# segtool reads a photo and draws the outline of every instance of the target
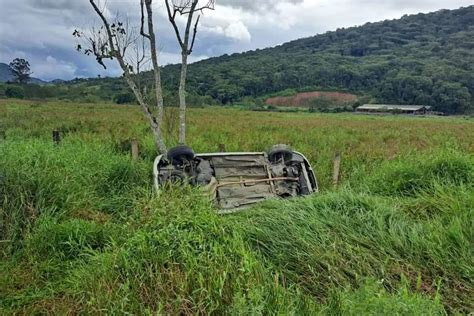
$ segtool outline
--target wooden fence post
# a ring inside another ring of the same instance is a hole
[[[225,144],[219,144],[218,148],[219,152],[226,152]]]
[[[332,176],[333,182],[333,186],[336,187],[338,186],[340,177],[340,172],[341,158],[341,154],[340,152],[336,152],[334,157],[333,164],[333,178]]]
[[[131,140],[131,154],[132,158],[134,161],[138,160],[139,154],[139,145],[137,139],[136,140],[135,138]]]
[[[55,145],[59,145],[61,141],[61,139],[60,132],[57,130],[53,130],[52,133],[53,143],[54,141]]]

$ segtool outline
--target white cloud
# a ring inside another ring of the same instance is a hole
[[[206,27],[204,26],[201,31],[207,33],[216,35],[220,35],[236,41],[246,42],[250,42],[251,38],[251,35],[246,25],[241,21],[233,21],[235,22],[225,23],[228,25],[222,26]]]
[[[36,63],[32,65],[32,69],[34,76],[38,76],[47,80],[51,80],[59,78],[66,78],[70,79],[73,78],[76,72],[77,68],[73,63],[60,60],[48,55],[43,62]]]
[[[303,0],[282,0],[278,1],[272,0],[261,0],[257,1],[253,0],[219,0],[217,3],[218,9],[220,5],[224,6],[228,6],[236,8],[240,8],[245,10],[258,11],[268,11],[272,9],[272,7],[281,3],[287,3],[298,4],[303,2]]]
[[[225,30],[224,32],[226,36],[235,39],[239,41],[243,41],[248,42],[251,40],[251,36],[247,28],[242,21],[238,21],[238,22],[231,23]]]

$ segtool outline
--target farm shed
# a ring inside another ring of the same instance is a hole
[[[374,104],[366,104],[361,106],[357,107],[356,112],[363,113],[385,113],[404,114],[423,115],[429,113],[431,110],[431,106],[417,105],[396,105]]]

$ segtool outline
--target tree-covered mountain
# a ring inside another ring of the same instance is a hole
[[[268,96],[282,94],[286,95],[302,91],[322,90],[351,92],[363,96],[363,101],[403,104],[421,104],[433,106],[436,110],[448,113],[474,112],[474,6],[452,10],[442,10],[434,13],[405,16],[400,19],[366,24],[362,26],[338,30],[286,43],[277,47],[212,58],[195,63],[189,66],[188,91],[190,104],[209,103],[231,104],[242,100],[246,103],[261,101]],[[58,89],[44,87],[43,95],[77,99],[84,101],[102,99],[114,100],[118,102],[129,102],[134,99],[121,78],[103,78],[99,79],[76,80],[60,85]],[[168,65],[163,69],[163,80],[168,104],[175,104],[176,97],[169,91],[176,91],[179,80],[179,65]],[[152,84],[151,73],[144,73],[142,85]],[[30,91],[24,91],[27,98]]]
[[[452,113],[461,113],[472,107],[474,92],[474,6],[454,10],[444,10],[433,13],[405,16],[401,19],[374,23],[368,23],[363,26],[344,29],[290,42],[277,47],[209,59],[191,65],[189,72],[189,85],[199,95],[209,95],[223,103],[232,102],[246,96],[256,97],[288,89],[303,89],[310,87],[329,89],[341,89],[369,95],[379,102],[433,105],[436,109]],[[177,84],[176,66],[169,66],[165,72],[165,82],[169,85]]]

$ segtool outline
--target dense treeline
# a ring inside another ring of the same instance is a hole
[[[242,100],[246,103],[260,103],[266,97],[289,89],[293,91],[328,90],[343,90],[366,96],[366,101],[405,104],[421,104],[433,106],[435,110],[451,113],[473,112],[474,104],[474,6],[454,10],[444,10],[433,13],[405,16],[398,20],[369,23],[363,26],[344,29],[294,41],[276,47],[208,59],[191,65],[189,71],[189,100],[191,105],[215,103],[222,104],[232,104]],[[29,95],[54,96],[64,99],[87,101],[112,100],[118,103],[133,103],[133,97],[121,79],[104,78],[71,81],[55,88],[39,87],[25,89],[25,98]],[[164,66],[163,81],[167,91],[175,91],[179,81],[179,65]],[[166,92],[165,101],[170,104],[176,103],[176,96],[170,92]],[[150,74],[143,74],[143,85],[154,81],[147,78]]]
[[[53,84],[25,84],[21,85],[12,83],[0,83],[0,98],[4,97],[24,99],[56,99],[64,101],[92,103],[107,101],[114,102],[118,104],[129,104],[137,102],[135,97],[122,78],[91,78],[89,79],[77,79],[72,81]],[[209,96],[201,96],[191,92],[188,97],[188,104],[192,106],[211,105],[217,105],[220,103]],[[165,103],[168,105],[174,105],[178,104],[178,97],[165,87],[164,94]],[[152,99],[153,89],[150,87],[148,94],[151,101]]]

